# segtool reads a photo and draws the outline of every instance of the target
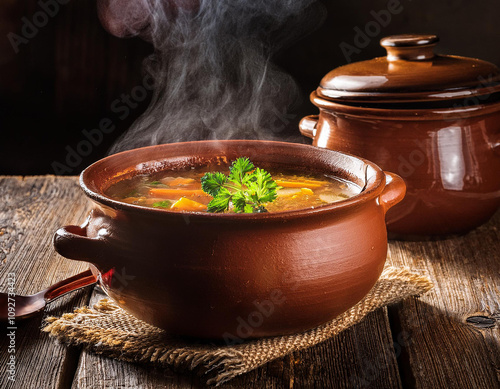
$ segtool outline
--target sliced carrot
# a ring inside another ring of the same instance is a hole
[[[306,179],[301,181],[308,183],[323,185],[321,186],[325,185],[326,181],[320,180]]]
[[[185,197],[182,197],[172,205],[170,209],[174,210],[187,211],[203,211],[207,209],[207,206],[205,205]]]
[[[206,195],[204,191],[200,189],[198,190],[191,189],[191,190],[187,189],[183,189],[179,188],[180,189],[162,188],[153,188],[149,190],[149,195],[155,197],[171,199],[173,197],[179,197],[184,196],[188,197],[193,196]]]
[[[324,184],[319,181],[313,182],[315,181],[293,181],[275,180],[276,184],[279,186],[286,188],[319,188],[323,186]]]
[[[301,188],[301,190],[302,194],[309,195],[313,195],[314,193],[311,189],[307,188]]]

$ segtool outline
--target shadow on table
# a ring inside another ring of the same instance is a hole
[[[431,387],[435,388],[446,387],[494,387],[498,384],[495,367],[500,364],[499,346],[497,338],[500,322],[496,322],[493,326],[486,328],[467,322],[468,315],[463,315],[469,307],[451,307],[447,309],[442,309],[418,299],[412,298],[389,308],[389,316],[403,387]]]

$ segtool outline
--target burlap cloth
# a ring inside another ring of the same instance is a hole
[[[328,323],[299,334],[252,340],[236,345],[219,345],[195,342],[169,337],[161,330],[137,319],[128,314],[108,299],[102,299],[92,309],[87,307],[79,308],[72,313],[65,314],[60,318],[51,317],[46,319],[47,323],[43,330],[64,343],[72,345],[80,345],[99,354],[125,361],[143,363],[182,369],[196,370],[206,374],[208,384],[220,384],[269,362],[293,352],[313,346],[330,338],[360,321],[369,313],[383,306],[398,302],[411,296],[417,296],[432,288],[432,284],[427,277],[402,269],[386,267],[380,279],[365,298],[355,306]]]

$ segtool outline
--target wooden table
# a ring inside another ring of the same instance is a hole
[[[480,388],[500,388],[500,211],[489,223],[462,237],[432,242],[390,242],[388,261],[393,265],[403,266],[428,275],[435,284],[434,289],[418,299],[411,299],[369,315],[364,321],[324,344],[273,362],[230,382],[222,387],[283,388]],[[0,290],[5,292],[8,273],[15,273],[15,286],[17,294],[32,294],[56,282],[86,269],[86,263],[67,260],[58,255],[51,246],[54,230],[65,224],[79,224],[85,220],[90,205],[79,189],[76,177],[38,177],[0,177]],[[69,294],[49,305],[44,313],[26,322],[19,322],[15,335],[16,381],[13,385],[7,378],[8,344],[7,329],[2,327],[0,362],[0,388],[198,388],[203,386],[198,376],[177,374],[172,371],[129,364],[101,357],[75,347],[69,348],[58,344],[39,329],[44,315],[58,316],[82,305],[91,304],[102,296],[93,287]]]

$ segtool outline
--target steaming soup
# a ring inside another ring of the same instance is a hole
[[[149,175],[139,175],[132,178],[123,180],[113,185],[106,191],[106,195],[116,200],[146,207],[176,211],[207,212],[207,206],[213,198],[202,190],[201,180],[206,172],[221,171],[220,166],[215,167],[198,168],[187,171],[168,171],[160,172]],[[361,192],[360,188],[352,183],[323,175],[311,175],[297,174],[293,172],[277,172],[269,170],[272,178],[278,186],[276,190],[277,196],[274,201],[262,204],[267,212],[276,212],[312,208],[344,200]],[[228,212],[234,211],[230,203]]]

